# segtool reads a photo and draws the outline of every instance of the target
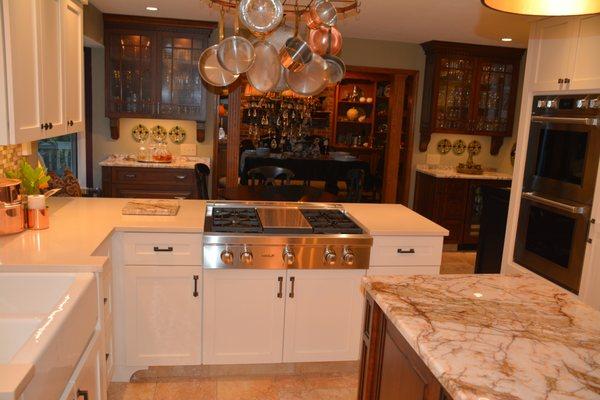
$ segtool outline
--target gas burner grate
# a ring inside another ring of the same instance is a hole
[[[329,234],[362,234],[363,230],[343,212],[339,210],[321,210],[303,209],[301,211],[305,218],[313,228],[314,233]]]
[[[212,231],[217,232],[244,233],[261,233],[263,230],[258,214],[255,208],[214,208],[212,211]]]

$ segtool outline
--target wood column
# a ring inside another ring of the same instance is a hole
[[[240,134],[242,113],[241,102],[242,89],[243,85],[238,85],[229,92],[229,102],[227,130],[227,136],[228,134],[226,157],[227,157],[226,186],[228,188],[233,188],[238,185],[239,167]]]
[[[385,152],[385,161],[382,194],[382,203],[396,203],[397,190],[398,184],[398,174],[400,162],[400,158],[402,137],[402,122],[404,110],[404,96],[406,75],[402,74],[395,74],[393,77],[390,99],[391,103],[389,109],[391,113],[389,131]]]

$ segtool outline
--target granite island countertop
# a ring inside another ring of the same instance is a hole
[[[365,287],[390,320],[420,357],[454,400],[533,400],[600,399],[600,313],[580,301],[573,295],[537,277],[529,276],[483,275],[442,275],[438,276],[373,276],[364,278]]]
[[[127,155],[119,154],[115,154],[98,163],[100,166],[107,167],[127,167],[150,168],[161,168],[184,169],[194,169],[196,163],[201,163],[207,165],[210,169],[211,165],[211,159],[207,157],[177,156],[173,156],[173,161],[169,163],[145,162],[141,162],[131,159]]]
[[[456,166],[430,165],[425,164],[416,166],[416,171],[439,178],[464,179],[498,180],[503,180],[512,181],[512,174],[503,172],[491,171],[484,170],[483,175],[477,175],[460,173],[456,171]]]

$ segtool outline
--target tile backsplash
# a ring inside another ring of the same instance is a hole
[[[7,146],[0,146],[0,177],[4,177],[6,171],[15,170],[21,157],[21,145],[9,145]]]

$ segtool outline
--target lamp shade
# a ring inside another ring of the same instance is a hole
[[[492,9],[505,12],[517,14],[541,16],[559,16],[580,15],[600,13],[600,0],[481,0],[484,5]]]

